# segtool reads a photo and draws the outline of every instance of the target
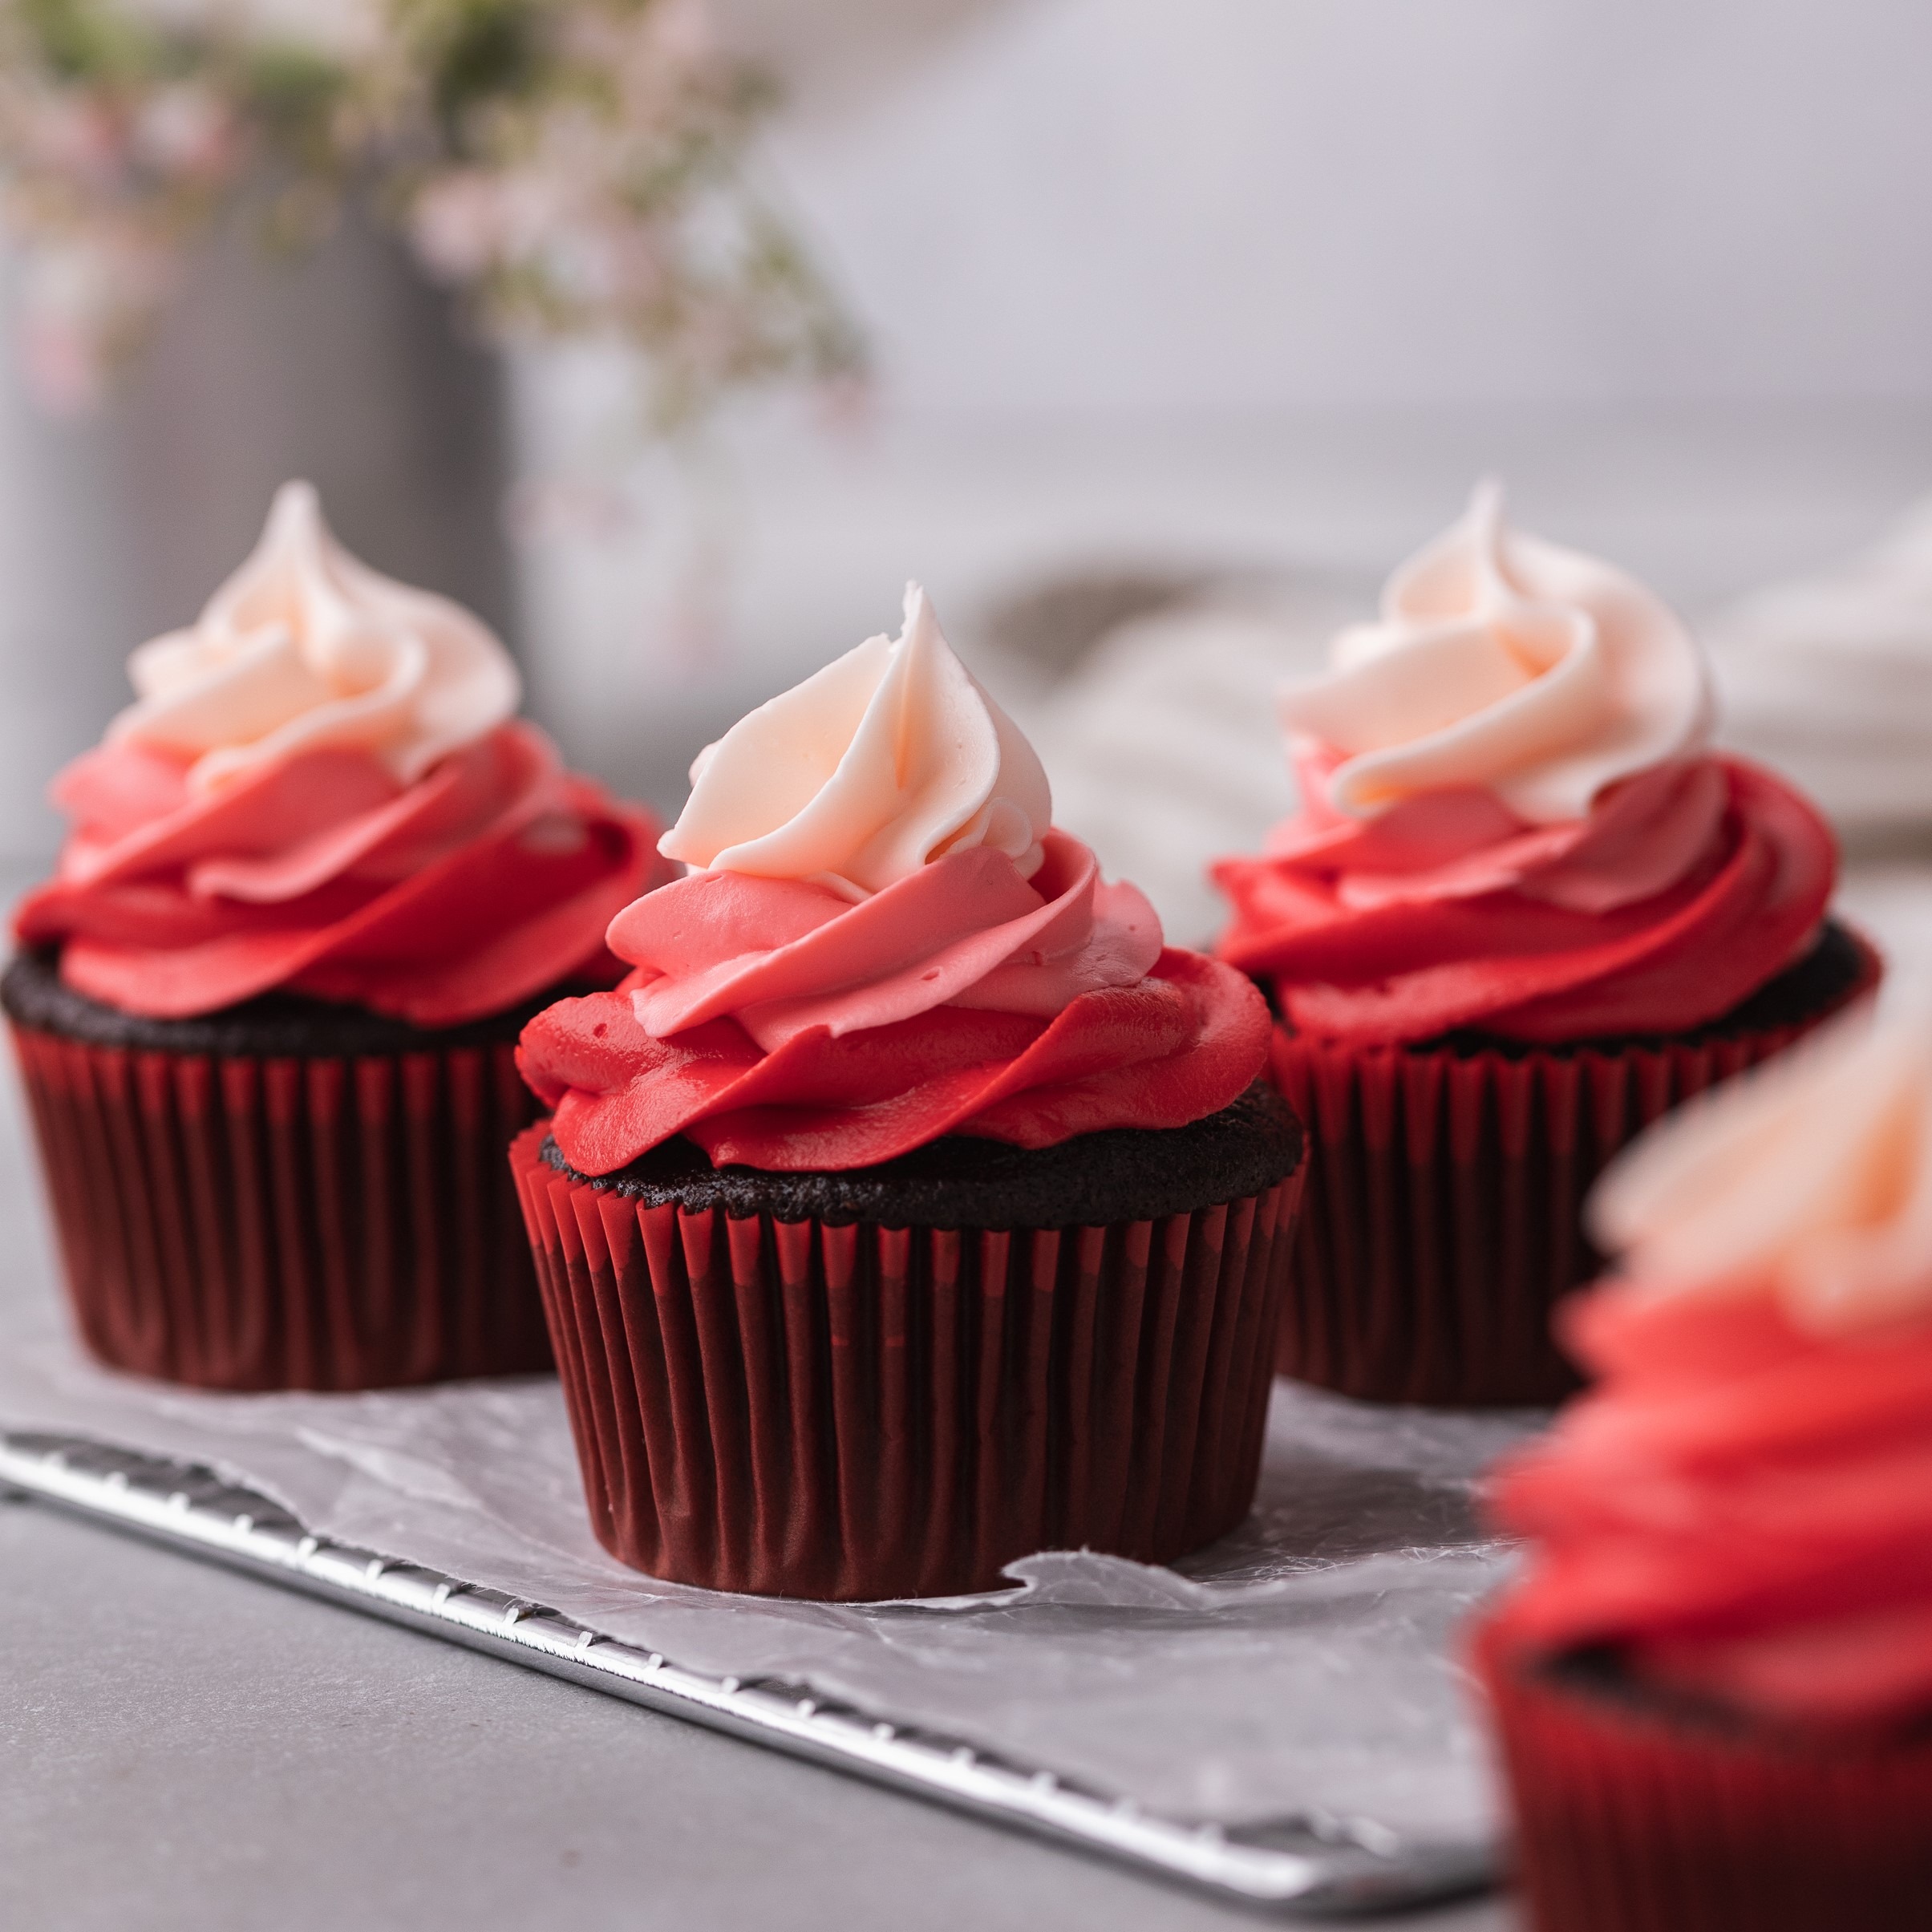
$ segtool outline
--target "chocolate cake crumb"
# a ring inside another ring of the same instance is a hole
[[[132,1014],[82,994],[60,980],[55,950],[21,952],[0,976],[0,1007],[17,1024],[102,1047],[227,1057],[352,1057],[495,1045],[514,1041],[531,1018],[558,999],[594,990],[577,983],[552,987],[500,1012],[454,1027],[427,1029],[358,1007],[277,991],[202,1015],[164,1019]]]
[[[1303,1156],[1302,1128],[1278,1095],[1258,1081],[1230,1106],[1181,1128],[1108,1128],[1035,1150],[974,1136],[947,1136],[881,1164],[840,1172],[769,1172],[740,1166],[715,1167],[699,1146],[681,1136],[658,1146],[623,1169],[596,1178],[572,1169],[552,1139],[545,1141],[542,1158],[563,1177],[651,1205],[676,1205],[691,1212],[722,1208],[729,1216],[902,1227],[978,1228],[1098,1226],[1180,1213],[1261,1193],[1295,1169]]]

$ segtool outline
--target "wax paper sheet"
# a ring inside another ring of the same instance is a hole
[[[554,1379],[533,1379],[346,1396],[201,1395],[108,1375],[83,1362],[62,1319],[34,1177],[10,1085],[0,1124],[0,1426],[73,1433],[145,1452],[198,1460],[284,1503],[313,1531],[535,1600],[699,1671],[796,1679],[903,1723],[956,1736],[1170,1813],[1236,1824],[1312,1813],[1373,1822],[1406,1838],[1464,1840],[1492,1832],[1496,1813],[1482,1735],[1456,1658],[1462,1626],[1510,1560],[1476,1525],[1472,1479],[1537,1419],[1375,1407],[1278,1383],[1258,1507],[1238,1532],[1172,1570],[1081,1553],[1045,1553],[1013,1565],[1014,1589],[990,1597],[875,1606],[824,1606],[724,1595],[644,1578],[606,1557],[589,1534],[561,1396]]]

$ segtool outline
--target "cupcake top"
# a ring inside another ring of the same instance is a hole
[[[1932,1711],[1932,1019],[1876,1022],[1863,1011],[1836,1023],[1764,1070],[1724,1086],[1657,1127],[1607,1174],[1591,1205],[1600,1243],[1622,1255],[1619,1274],[1565,1310],[1566,1340],[1600,1382],[1495,1481],[1493,1506],[1505,1526],[1532,1539],[1529,1572],[1504,1611],[1505,1629],[1539,1648],[1614,1646],[1645,1679],[1795,1723],[1888,1723]]]
[[[610,925],[610,946],[634,968],[615,993],[560,1002],[529,1025],[520,1053],[527,1079],[554,1112],[557,1146],[579,1173],[606,1175],[681,1133],[721,1164],[784,1170],[837,1170],[876,1164],[950,1133],[1040,1147],[1102,1128],[1183,1126],[1231,1104],[1261,1071],[1269,1025],[1264,1004],[1243,976],[1198,955],[1165,947],[1158,918],[1134,887],[1103,881],[1093,853],[1051,824],[1051,791],[1033,750],[948,647],[922,591],[910,586],[899,638],[874,638],[743,719],[695,762],[691,799],[661,849],[692,867],[687,877],[627,907]]]
[[[1461,522],[1395,573],[1378,621],[1339,634],[1328,677],[1280,699],[1305,807],[1272,832],[1260,857],[1221,861],[1213,874],[1234,909],[1217,953],[1275,982],[1286,1015],[1301,1031],[1367,1043],[1420,1039],[1465,1026],[1532,1042],[1686,1030],[1719,1016],[1793,962],[1813,940],[1833,885],[1836,853],[1825,824],[1804,801],[1764,772],[1707,752],[1711,708],[1706,669],[1693,639],[1673,614],[1642,586],[1609,565],[1509,529],[1496,488],[1483,486]]]
[[[314,489],[293,482],[278,492],[259,546],[189,627],[143,645],[130,660],[137,701],[112,722],[103,744],[66,768],[52,788],[72,824],[53,881],[30,894],[14,914],[22,944],[59,946],[61,978],[78,991],[129,1012],[164,1019],[207,1014],[277,989],[354,1004],[423,1026],[454,1025],[508,1007],[573,976],[616,977],[601,935],[611,916],[662,874],[649,816],[565,771],[548,739],[514,716],[520,686],[510,655],[484,624],[449,600],[395,582],[348,557],[326,528]]]

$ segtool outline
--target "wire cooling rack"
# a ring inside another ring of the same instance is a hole
[[[1480,1888],[1493,1877],[1490,1854],[1472,1845],[1417,1846],[1366,1825],[1301,1817],[1233,1829],[1165,1817],[1034,1767],[816,1695],[805,1684],[694,1672],[662,1654],[607,1637],[543,1605],[313,1534],[279,1505],[202,1468],[71,1436],[0,1432],[0,1486],[166,1545],[502,1659],[1096,1853],[1232,1901],[1292,1914],[1351,1914],[1422,1904]]]

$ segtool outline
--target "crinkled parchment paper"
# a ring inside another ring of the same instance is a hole
[[[905,1723],[951,1734],[1169,1813],[1234,1824],[1307,1814],[1371,1820],[1401,1836],[1440,1840],[1488,1836],[1496,1817],[1484,1744],[1456,1657],[1461,1627],[1509,1561],[1473,1520],[1472,1479],[1537,1419],[1376,1407],[1278,1383],[1257,1512],[1237,1533],[1170,1570],[1080,1552],[1043,1553],[1014,1565],[1015,1588],[996,1596],[859,1607],[728,1596],[653,1581],[617,1565],[589,1536],[558,1385],[534,1378],[356,1395],[225,1396],[192,1393],[107,1375],[82,1360],[62,1321],[34,1179],[10,1083],[0,1137],[0,1210],[8,1236],[0,1270],[0,1427],[60,1432],[200,1463],[281,1501],[314,1532],[546,1603],[570,1617],[702,1671],[793,1678]]]

